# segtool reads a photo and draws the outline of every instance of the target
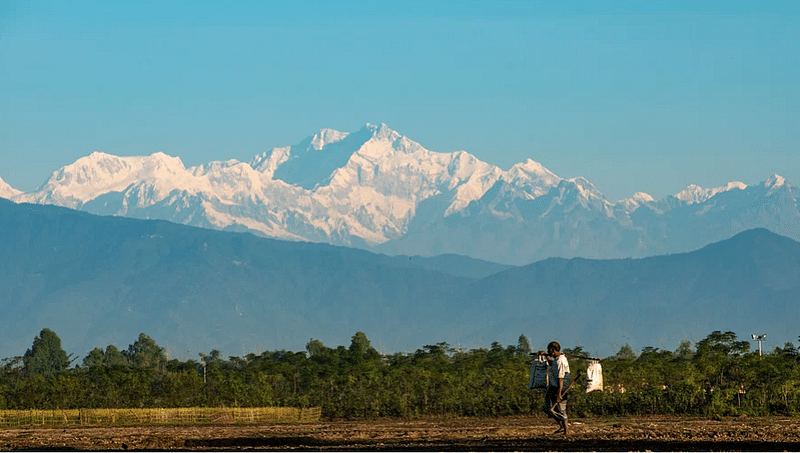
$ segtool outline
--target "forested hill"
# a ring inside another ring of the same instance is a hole
[[[700,341],[702,332],[720,330],[754,333],[769,333],[771,340],[778,344],[794,340],[800,332],[796,322],[800,315],[800,243],[763,229],[755,229],[743,232],[727,240],[712,244],[694,252],[638,259],[602,260],[570,259],[550,259],[505,271],[481,280],[467,290],[474,299],[474,311],[464,313],[464,319],[480,319],[478,314],[490,311],[496,314],[481,324],[486,332],[506,341],[523,326],[530,326],[524,331],[533,335],[538,331],[555,338],[566,338],[605,355],[626,343],[672,349],[682,340]]]
[[[0,356],[20,355],[43,326],[53,329],[63,338],[66,349],[81,354],[96,346],[121,343],[145,330],[175,354],[195,353],[216,348],[231,354],[268,349],[302,349],[311,336],[330,343],[341,342],[358,330],[366,330],[377,339],[398,348],[417,343],[422,333],[435,333],[452,293],[473,280],[425,268],[443,264],[413,257],[391,257],[336,246],[265,239],[248,234],[222,232],[157,221],[97,216],[59,207],[13,203],[0,199],[0,301],[6,321],[0,347]],[[451,259],[455,274],[463,274],[471,258]],[[493,269],[483,261],[475,263],[487,272]]]
[[[226,355],[242,355],[261,350],[303,350],[310,337],[328,344],[344,344],[356,330],[365,332],[380,352],[404,351],[440,342],[471,348],[498,342],[513,345],[521,333],[530,337],[535,346],[555,338],[567,345],[581,345],[593,355],[611,355],[627,342],[637,349],[646,346],[674,349],[684,339],[696,341],[711,330],[765,333],[778,344],[798,338],[795,320],[800,319],[800,244],[765,230],[752,230],[691,253],[640,259],[615,260],[551,259],[513,269],[459,257],[424,259],[417,257],[392,257],[328,245],[270,240],[246,234],[215,231],[156,221],[97,216],[52,206],[15,204],[0,199],[0,306],[6,320],[0,346],[0,357],[22,355],[37,332],[46,327],[58,332],[67,351],[82,356],[94,347],[125,343],[145,331],[175,356],[195,357],[197,352],[219,349]]]

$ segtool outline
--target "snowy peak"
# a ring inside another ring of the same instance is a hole
[[[5,198],[9,199],[14,196],[21,194],[22,192],[12,187],[1,178],[0,179],[0,198]]]
[[[656,202],[650,195],[641,192],[612,204],[585,177],[563,179],[530,158],[505,171],[465,152],[435,153],[384,125],[367,124],[353,133],[324,128],[295,145],[276,148],[253,157],[249,164],[230,159],[187,168],[179,158],[160,153],[144,156],[119,157],[96,151],[55,172],[36,192],[20,193],[0,180],[0,197],[13,197],[14,201],[60,205],[99,214],[162,219],[200,227],[255,232],[269,237],[368,248],[381,244],[385,252],[408,254],[455,253],[501,262],[524,264],[550,256],[620,257],[686,250],[708,237],[719,237],[742,228],[763,227],[790,235],[800,230],[799,190],[776,174],[754,188],[736,181],[709,190],[696,185]],[[725,197],[711,199],[724,191]],[[641,207],[648,208],[632,216]]]
[[[629,199],[638,203],[643,204],[653,202],[655,201],[652,196],[646,193],[642,192],[637,192]]]
[[[539,163],[528,158],[525,162],[513,165],[504,176],[504,180],[510,182],[524,182],[538,186],[545,190],[538,194],[537,196],[546,191],[546,189],[557,185],[562,179],[547,169]]]
[[[366,127],[354,133],[343,133],[328,129],[309,137],[297,145],[286,148],[275,148],[266,159],[267,164],[258,164],[258,169],[267,172],[271,171],[271,177],[310,191],[327,183],[337,169],[344,167],[353,155],[363,148],[374,136],[374,131]]]
[[[528,158],[525,162],[513,165],[507,172],[503,172],[497,167],[493,167],[491,187],[487,184],[481,199],[485,211],[490,213],[497,218],[514,218],[520,215],[515,206],[515,200],[531,200],[546,194],[563,180],[535,161]],[[466,206],[463,201],[456,206]],[[450,209],[448,215],[456,210]]]
[[[316,152],[320,152],[346,139],[351,134],[346,132],[342,132],[331,129],[322,129],[318,132],[310,136],[303,140],[298,144],[293,146],[277,147],[253,157],[249,163],[252,168],[264,174],[271,179],[278,168],[287,161],[301,159],[307,154]],[[324,159],[329,156],[321,157],[318,156],[311,159]]]
[[[550,209],[551,214],[556,211],[554,206],[561,206],[561,211],[574,213],[584,209],[593,215],[599,214],[605,217],[613,217],[612,204],[603,198],[603,194],[593,186],[589,181],[582,177],[563,179],[548,194],[553,197]]]
[[[379,125],[375,125],[368,123],[359,131],[367,132],[372,134],[373,139],[378,140],[390,141],[394,141],[400,138],[401,134],[393,130],[383,123]]]
[[[179,157],[172,157],[160,152],[147,156],[120,157],[100,152],[94,152],[89,155],[79,159],[73,163],[55,171],[37,193],[21,195],[20,201],[33,202],[48,202],[75,208],[101,195],[111,192],[120,192],[137,183],[144,181],[152,182],[160,181],[176,187],[185,185],[190,174],[185,168]]]
[[[64,187],[81,185],[86,186],[104,186],[124,184],[122,188],[127,187],[132,179],[138,180],[150,178],[160,175],[172,175],[186,171],[179,157],[172,157],[160,152],[147,156],[120,157],[100,152],[94,152],[89,155],[79,159],[74,163],[64,167],[53,174],[48,183],[54,183]]]
[[[271,179],[278,166],[287,160],[291,153],[291,147],[283,147],[279,148],[274,148],[270,151],[264,152],[253,157],[249,164],[252,168]]]
[[[785,178],[776,174],[774,174],[764,181],[764,186],[770,188],[775,188],[783,186],[786,182]]]
[[[357,149],[357,154],[372,162],[384,161],[388,159],[393,159],[399,155],[405,155],[417,153],[421,151],[426,154],[430,152],[417,143],[393,130],[384,124],[376,125],[368,124],[357,132],[363,139],[363,144]]]
[[[331,129],[323,129],[294,146],[275,149],[252,158],[250,165],[270,179],[279,179],[288,184],[298,186],[310,191],[328,184],[338,170],[344,168],[354,155],[366,156],[370,161],[393,155],[398,152],[409,153],[422,147],[407,139],[384,124],[378,125],[367,124],[358,131],[351,133],[341,132]]]
[[[791,191],[792,185],[781,176],[774,173],[771,177],[764,181],[763,185],[767,190],[766,196],[769,196],[777,192],[785,187]]]
[[[687,186],[688,187],[674,196],[674,197],[687,205],[702,203],[719,193],[734,190],[743,190],[747,188],[747,185],[738,181],[734,181],[728,183],[724,186],[714,188],[706,189],[694,184]]]
[[[727,192],[733,190],[745,190],[748,186],[742,182],[738,181],[728,182],[725,186],[720,187],[716,189],[716,193],[721,192]]]
[[[311,137],[310,144],[311,149],[318,151],[323,149],[326,145],[338,142],[347,137],[350,133],[341,132],[331,129],[323,129]]]
[[[675,198],[688,205],[704,202],[706,200],[711,197],[711,189],[704,189],[698,185],[694,184],[690,184],[686,189],[674,195]]]
[[[646,193],[642,192],[635,192],[632,197],[618,201],[616,206],[620,206],[626,214],[631,214],[643,205],[649,205],[651,206],[655,204],[654,198],[650,195]]]
[[[529,158],[524,162],[513,165],[509,171],[509,173],[520,172],[524,172],[530,174],[543,174],[555,176],[554,174],[547,169],[540,163]]]
[[[565,180],[566,184],[562,182],[563,186],[577,193],[582,199],[589,200],[604,200],[602,193],[591,183],[583,177],[577,177]]]

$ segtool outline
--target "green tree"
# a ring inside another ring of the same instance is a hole
[[[703,340],[697,343],[697,349],[696,356],[701,357],[706,357],[717,354],[724,355],[737,355],[748,352],[751,344],[747,341],[737,341],[737,336],[734,332],[728,331],[723,333],[720,331],[714,331]]]
[[[675,356],[681,359],[686,360],[692,359],[693,352],[691,348],[691,342],[687,339],[683,339],[679,344],[678,348],[675,352]]]
[[[321,341],[317,339],[310,339],[306,345],[306,349],[309,357],[313,357],[320,356],[325,353],[325,349],[327,349]]]
[[[166,363],[166,357],[164,353],[164,348],[158,346],[154,340],[144,333],[140,333],[138,338],[123,354],[127,359],[131,366],[138,368],[159,368]]]
[[[102,349],[96,347],[91,350],[83,360],[82,365],[87,368],[95,367],[100,366],[105,366],[105,355]]]
[[[118,348],[113,345],[108,345],[104,352],[101,348],[95,347],[92,351],[91,350],[83,360],[83,366],[87,368],[102,366],[106,367],[121,366],[128,366],[128,360],[124,354]]]
[[[31,348],[27,350],[23,357],[24,369],[29,374],[38,374],[48,377],[56,375],[66,370],[71,362],[70,358],[63,349],[61,344],[61,340],[51,329],[45,328],[35,337]]]
[[[353,364],[357,365],[370,362],[373,362],[380,359],[380,354],[372,346],[365,333],[359,331],[352,337],[349,349],[350,354],[350,358]]]
[[[517,346],[515,350],[515,354],[519,357],[527,358],[532,351],[529,339],[523,334],[519,336],[519,337]]]
[[[127,366],[129,363],[123,352],[119,350],[116,346],[112,345],[108,345],[104,353],[105,363],[106,365],[111,367],[118,366]]]
[[[626,343],[624,346],[622,346],[615,356],[615,358],[626,360],[635,360],[637,357],[636,353],[630,345]]]

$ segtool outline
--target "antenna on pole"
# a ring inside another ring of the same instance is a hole
[[[753,334],[751,336],[753,340],[758,342],[758,346],[759,356],[762,356],[762,341],[766,341],[765,340],[767,336],[766,334],[759,335]]]

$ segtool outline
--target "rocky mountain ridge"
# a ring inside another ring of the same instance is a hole
[[[393,254],[421,255],[458,254],[500,263],[520,265],[551,257],[621,258],[685,252],[751,228],[763,227],[800,241],[800,191],[776,174],[755,187],[736,182],[710,189],[692,185],[680,193],[658,200],[640,192],[625,200],[609,201],[585,178],[561,178],[531,159],[504,171],[465,152],[435,153],[384,125],[367,125],[359,131],[348,133],[324,129],[294,146],[277,148],[258,155],[248,163],[231,160],[186,168],[180,159],[159,152],[148,156],[120,157],[96,152],[54,172],[39,189],[24,194],[0,182],[0,196],[19,202],[53,204],[97,214],[167,220],[188,225],[230,231],[246,231],[278,239],[328,243]]]

